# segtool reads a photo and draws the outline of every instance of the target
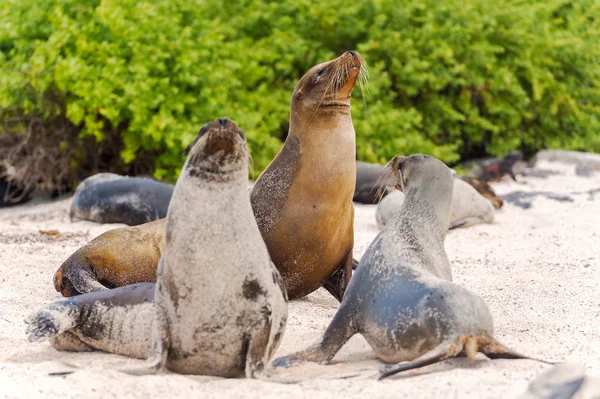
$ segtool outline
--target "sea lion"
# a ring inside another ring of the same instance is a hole
[[[164,248],[165,219],[138,226],[118,228],[103,233],[76,251],[59,267],[54,276],[54,286],[56,290],[66,297],[144,282],[155,282],[157,265]]]
[[[459,227],[466,227],[482,223],[492,223],[494,219],[494,208],[491,202],[482,196],[470,185],[461,179],[455,178],[453,186],[453,194],[450,227],[451,230]],[[376,212],[376,219],[378,227],[382,228],[399,213],[402,208],[404,200],[404,193],[396,191],[389,194],[378,204]]]
[[[101,223],[122,223],[132,226],[138,225],[160,219],[165,217],[173,191],[173,186],[148,178],[122,176],[111,173],[101,173],[89,177],[80,183],[74,195],[70,211],[71,217]]]
[[[356,183],[355,146],[355,133],[350,113],[350,95],[363,69],[363,62],[359,54],[353,51],[348,51],[336,59],[314,66],[300,79],[292,95],[289,133],[281,150],[257,180],[252,191],[251,200],[256,219],[271,256],[282,276],[290,299],[303,297],[323,285],[340,302],[352,272],[353,229],[354,211],[352,200]]]
[[[56,349],[77,351],[95,349],[141,358],[147,357],[151,367],[129,371],[135,373],[156,371],[165,367],[175,372],[233,377],[244,373],[248,377],[259,376],[281,340],[287,317],[287,299],[282,279],[272,263],[252,212],[247,185],[248,151],[244,135],[232,121],[220,118],[210,123],[199,135],[191,150],[177,182],[167,216],[164,251],[160,259],[156,284],[139,284],[79,296],[45,306],[27,319],[29,339],[35,341],[49,338]]]
[[[274,360],[273,366],[284,366],[303,361],[329,362],[354,333],[361,333],[381,360],[390,363],[404,362],[382,372],[381,378],[401,371],[419,367],[464,353],[472,360],[479,350],[491,358],[524,358],[524,356],[505,347],[493,337],[493,320],[487,305],[478,295],[452,282],[450,264],[445,251],[444,242],[450,223],[452,202],[453,178],[447,166],[435,158],[425,155],[414,155],[407,157],[396,157],[390,162],[397,179],[397,186],[406,194],[402,210],[376,237],[362,258],[349,285],[339,308],[321,340],[306,350]]]

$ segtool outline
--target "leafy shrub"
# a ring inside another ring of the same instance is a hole
[[[269,2],[257,0],[212,2],[173,0],[47,0],[4,0],[0,13],[0,112],[3,120],[19,117],[67,118],[78,133],[64,138],[63,148],[77,148],[70,165],[79,169],[93,153],[89,143],[111,142],[120,151],[121,167],[152,154],[154,174],[158,179],[174,180],[183,162],[181,153],[203,123],[221,115],[232,118],[246,132],[253,156],[255,177],[267,165],[281,146],[281,138],[287,128],[290,95],[299,77],[315,63],[334,58],[347,49],[357,49],[369,63],[371,79],[365,98],[357,91],[352,102],[359,159],[381,163],[398,153],[427,152],[451,164],[467,156],[490,154],[501,155],[518,147],[530,153],[545,146],[600,151],[600,28],[600,6],[596,0],[501,1],[365,0],[355,2],[291,0]],[[4,127],[5,133],[17,134],[22,130]]]

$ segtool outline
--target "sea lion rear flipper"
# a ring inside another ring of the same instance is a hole
[[[50,304],[35,312],[29,315],[24,321],[28,326],[27,329],[28,338],[30,342],[36,342],[51,338],[68,331],[76,325],[79,315],[79,309],[69,300],[65,300]]]
[[[348,255],[344,262],[343,266],[337,270],[337,271],[324,281],[323,286],[326,290],[330,293],[341,303],[345,290],[351,278],[354,267],[353,265],[352,250],[351,250]]]
[[[491,359],[525,359],[532,360],[544,363],[553,365],[557,363],[535,358],[530,357],[517,352],[509,348],[495,339],[494,337],[485,343],[481,342],[480,343],[479,351],[484,354]]]
[[[401,362],[390,367],[385,367],[380,371],[379,380],[381,380],[395,374],[405,371],[422,367],[439,362],[448,358],[456,356],[465,348],[465,338],[459,338],[457,339],[452,339],[442,342],[441,344],[417,358],[411,361]],[[470,348],[468,352],[472,352]],[[475,347],[475,353],[477,350]]]

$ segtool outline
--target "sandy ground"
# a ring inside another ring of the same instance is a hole
[[[286,369],[271,370],[268,381],[165,374],[153,376],[135,377],[123,374],[113,369],[139,364],[136,360],[103,353],[67,353],[55,351],[47,342],[34,344],[27,341],[23,318],[41,304],[61,299],[51,284],[53,273],[72,252],[102,232],[118,226],[83,222],[71,223],[67,214],[70,198],[49,203],[33,204],[0,210],[0,397],[59,397],[63,398],[92,397],[250,397],[373,398],[377,397],[514,398],[523,392],[531,379],[550,366],[528,360],[490,360],[480,354],[474,364],[464,359],[454,359],[402,374],[378,383],[374,377],[381,363],[361,336],[354,336],[338,354],[331,365],[307,364]],[[451,231],[445,242],[456,282],[470,288],[486,300],[494,317],[497,338],[519,351],[542,359],[584,363],[590,375],[600,375],[600,192],[590,194],[585,191],[600,188],[600,173],[584,178],[575,175],[574,167],[555,164],[545,164],[561,173],[546,178],[522,177],[519,182],[505,181],[494,184],[494,189],[502,195],[517,191],[551,191],[558,194],[581,193],[571,195],[572,201],[560,201],[544,198],[534,199],[532,208],[524,209],[509,203],[497,212],[495,223]],[[276,357],[302,349],[318,339],[335,313],[337,302],[322,289],[305,298],[291,303],[286,333]],[[356,256],[360,258],[378,231],[375,222],[375,206],[356,205]],[[41,234],[39,230],[57,230],[61,233],[53,236]],[[49,374],[72,370],[72,374],[59,376]]]

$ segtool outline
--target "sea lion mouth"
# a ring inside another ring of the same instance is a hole
[[[191,176],[197,176],[202,175],[213,180],[223,180],[216,175],[225,175],[242,168],[242,161],[249,158],[247,145],[243,131],[240,130],[235,123],[225,118],[219,118],[205,125],[200,131],[196,139],[190,146],[187,167]]]

